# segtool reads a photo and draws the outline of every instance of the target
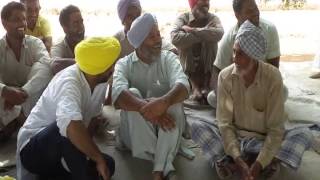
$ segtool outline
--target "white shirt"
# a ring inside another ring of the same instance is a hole
[[[75,58],[74,52],[71,49],[68,44],[66,40],[66,38],[65,38],[58,43],[51,47],[51,52],[50,54],[52,58]]]
[[[26,35],[22,42],[21,51],[21,55],[19,61],[17,60],[15,55],[11,48],[9,47],[5,35],[0,41],[0,96],[5,85],[12,86],[22,87],[27,92],[29,96],[33,95],[39,92],[44,89],[51,78],[52,74],[50,67],[50,60],[49,55],[42,41],[37,38],[32,36]]]
[[[67,68],[56,75],[49,84],[43,93],[35,107],[32,110],[29,116],[23,126],[20,130],[18,136],[18,153],[26,145],[29,139],[54,122],[56,122],[61,135],[67,137],[66,132],[68,126],[71,120],[83,121],[86,127],[90,123],[91,119],[101,113],[103,103],[106,91],[107,83],[102,83],[97,85],[92,93],[89,85],[85,77],[76,64]]]
[[[223,37],[218,46],[218,50],[216,58],[213,64],[221,70],[225,68],[233,63],[232,56],[233,58],[233,47],[235,39],[236,36],[239,29],[239,25],[236,25],[230,29]],[[259,23],[259,27],[263,30],[262,31],[265,35],[267,43],[267,49],[266,56],[265,60],[272,59],[280,56],[280,46],[278,33],[276,28],[275,25],[270,22],[263,19],[260,19]]]

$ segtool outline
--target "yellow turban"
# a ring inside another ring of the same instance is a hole
[[[100,74],[106,71],[115,62],[119,55],[121,50],[121,47],[119,42],[116,38],[112,37],[91,37],[93,38],[88,38],[84,40],[77,44],[75,48],[75,60],[80,69],[84,72],[90,75],[95,75]]]

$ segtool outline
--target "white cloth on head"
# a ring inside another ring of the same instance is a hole
[[[148,35],[150,32],[153,26],[157,24],[157,21],[155,16],[149,13],[145,13],[145,14],[137,18],[132,24],[131,29],[127,32],[128,39],[131,45],[136,49],[139,47]]]
[[[263,60],[265,59],[267,43],[266,45],[266,39],[264,34],[260,28],[254,25],[248,20],[247,19],[240,27],[237,35],[235,40],[239,43],[240,48],[251,58],[257,60]]]

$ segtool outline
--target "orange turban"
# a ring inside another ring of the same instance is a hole
[[[188,0],[189,2],[190,8],[192,9],[196,4],[198,0]]]

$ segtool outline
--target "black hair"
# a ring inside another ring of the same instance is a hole
[[[11,2],[10,2],[3,7],[1,11],[1,19],[4,20],[8,20],[12,14],[13,11],[16,10],[26,11],[26,9],[23,3],[13,1]]]
[[[67,25],[69,21],[69,17],[72,13],[76,12],[80,12],[80,10],[77,6],[71,5],[69,5],[67,6],[61,10],[59,17],[59,21],[61,25],[61,26],[65,26]]]

